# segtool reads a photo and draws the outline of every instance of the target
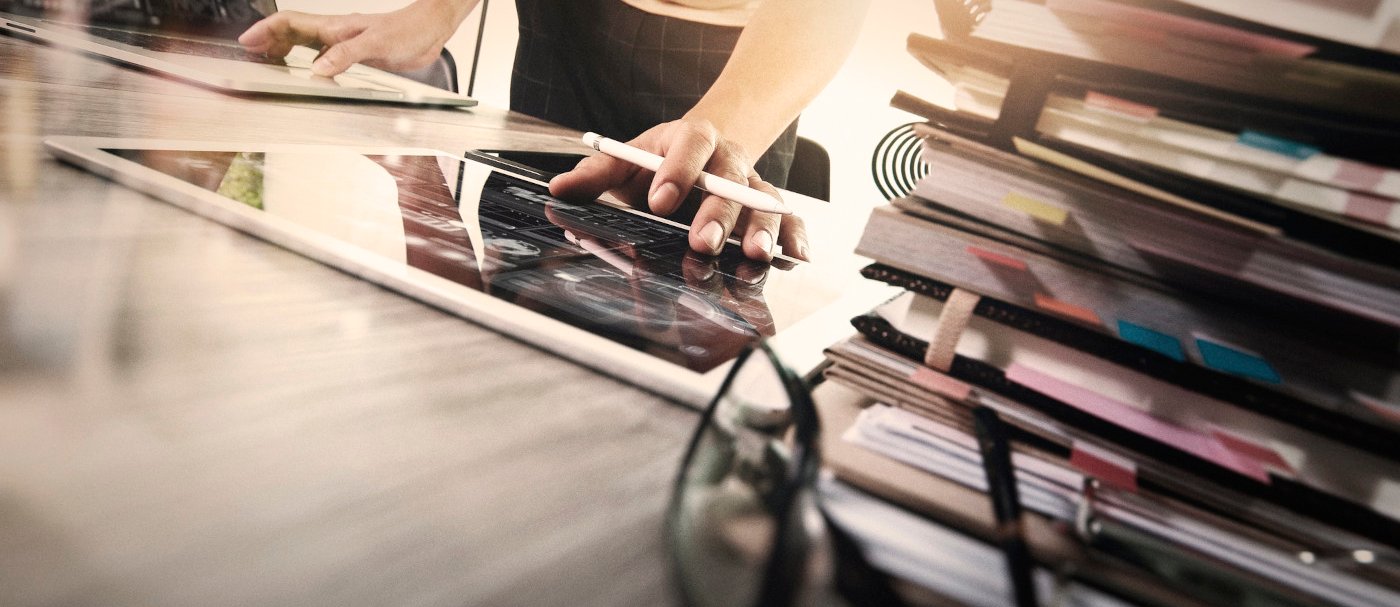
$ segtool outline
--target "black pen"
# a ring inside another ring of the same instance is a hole
[[[1011,461],[1009,444],[1003,424],[995,412],[988,407],[979,407],[973,410],[974,423],[997,526],[996,535],[1007,560],[1008,571],[1016,607],[1034,607],[1038,606],[1033,579],[1033,564],[1023,536],[1021,514],[1014,467]]]

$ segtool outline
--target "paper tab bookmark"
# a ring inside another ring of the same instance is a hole
[[[969,244],[966,248],[967,252],[987,262],[1023,272],[1028,270],[1027,264],[1019,259],[991,251],[986,250]]]
[[[1034,300],[1037,307],[1060,316],[1097,326],[1103,326],[1101,318],[1091,309],[1060,300],[1038,291],[1034,296]]]
[[[1337,170],[1332,178],[1333,183],[1352,190],[1372,190],[1380,184],[1385,176],[1385,170],[1375,166],[1351,160],[1343,160],[1339,162]]]
[[[1208,367],[1226,373],[1276,384],[1281,383],[1282,379],[1274,369],[1262,356],[1244,349],[1228,345],[1208,337],[1195,335],[1196,347],[1202,358],[1202,362]]]
[[[1319,153],[1319,148],[1301,143],[1251,130],[1243,130],[1237,138],[1238,143],[1246,146],[1287,156],[1300,160],[1304,160]]]
[[[1094,91],[1087,91],[1084,100],[1086,106],[1107,111],[1140,121],[1147,121],[1157,117],[1159,113],[1158,108],[1143,104],[1130,101]]]
[[[1097,479],[1106,485],[1134,492],[1138,491],[1136,463],[1128,459],[1091,444],[1076,440],[1072,442],[1070,464],[1083,473]]]
[[[1352,390],[1349,394],[1351,399],[1363,405],[1373,413],[1395,424],[1400,424],[1400,404],[1390,403]]]
[[[1120,338],[1136,345],[1155,351],[1179,362],[1185,362],[1185,355],[1184,350],[1179,340],[1172,336],[1146,327],[1122,320],[1118,320],[1117,325]]]
[[[1011,191],[1004,196],[1001,201],[1004,206],[1022,212],[1042,222],[1058,226],[1062,226],[1069,216],[1069,212],[1065,209],[1017,192]]]
[[[1213,427],[1209,433],[1226,448],[1234,452],[1238,455],[1252,459],[1266,468],[1283,475],[1296,478],[1297,470],[1276,451],[1266,445],[1254,441],[1219,427]]]

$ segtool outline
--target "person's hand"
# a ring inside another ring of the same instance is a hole
[[[665,157],[657,173],[603,154],[596,154],[583,160],[571,171],[559,175],[550,182],[551,194],[563,198],[594,198],[609,190],[626,202],[664,217],[678,210],[703,171],[744,184],[777,197],[778,191],[754,172],[750,161],[740,147],[722,138],[709,122],[682,119],[653,127],[628,144]],[[809,258],[807,238],[803,221],[796,216],[758,212],[711,194],[704,198],[694,216],[689,235],[690,247],[697,252],[717,255],[730,233],[740,239],[745,256],[758,260],[770,261],[778,245],[786,255],[805,260]]]
[[[256,23],[237,39],[249,51],[275,57],[285,57],[294,45],[306,45],[321,48],[321,53],[312,66],[313,73],[322,76],[334,76],[359,63],[391,71],[405,71],[427,66],[438,57],[443,47],[475,3],[458,0],[419,0],[397,11],[379,14],[319,15],[290,11],[280,11]]]

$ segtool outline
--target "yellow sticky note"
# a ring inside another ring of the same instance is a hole
[[[1013,191],[1003,196],[1002,203],[1008,207],[1028,214],[1041,221],[1055,225],[1063,225],[1068,217],[1068,211],[1059,207]]]

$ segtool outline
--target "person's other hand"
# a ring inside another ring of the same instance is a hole
[[[320,15],[289,11],[280,11],[256,23],[237,39],[249,51],[275,57],[285,57],[294,45],[306,45],[321,48],[321,53],[312,66],[313,73],[322,76],[334,76],[359,63],[391,71],[405,71],[423,67],[435,60],[470,8],[466,3],[447,0],[419,0],[397,11],[380,14]]]
[[[581,161],[573,170],[559,175],[550,182],[551,194],[563,198],[593,198],[610,190],[624,201],[662,216],[675,212],[695,185],[702,170],[778,197],[778,191],[753,171],[751,162],[739,146],[723,139],[709,122],[682,119],[653,127],[628,143],[664,157],[662,165],[656,173],[604,154],[596,154]],[[717,254],[730,233],[739,238],[745,255],[751,259],[770,261],[778,245],[786,255],[805,260],[810,258],[804,222],[796,216],[759,212],[711,194],[705,196],[692,221],[689,242],[692,249],[700,253]]]

